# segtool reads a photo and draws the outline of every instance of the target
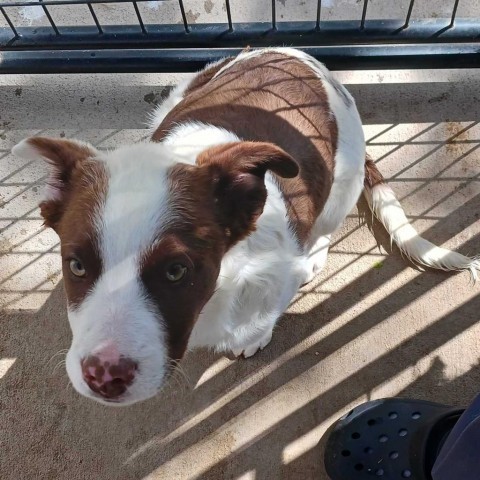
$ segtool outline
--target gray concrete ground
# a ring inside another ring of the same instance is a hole
[[[103,149],[144,138],[146,115],[165,93],[164,86],[176,83],[182,76],[130,75],[75,76],[4,76],[0,80],[0,303],[3,312],[0,318],[0,479],[5,480],[140,480],[234,479],[238,480],[327,479],[322,467],[320,437],[334,420],[361,401],[393,395],[411,396],[464,406],[480,389],[480,285],[472,286],[467,275],[417,270],[403,259],[376,223],[371,232],[363,219],[371,220],[362,201],[335,237],[326,269],[301,291],[280,323],[268,348],[249,360],[233,360],[204,351],[192,352],[182,364],[183,371],[157,398],[125,409],[109,409],[80,397],[69,386],[62,360],[70,341],[56,236],[43,228],[37,207],[45,171],[43,164],[26,162],[9,154],[11,147],[24,137],[37,134],[85,139]],[[368,150],[393,186],[415,226],[431,241],[467,254],[480,253],[480,126],[478,122],[480,78],[478,71],[395,71],[391,72],[338,72],[336,76],[350,87],[364,121]],[[418,16],[448,16],[450,2],[419,2]],[[185,7],[199,22],[207,20],[206,13],[222,14],[222,3],[205,1],[203,8]],[[372,0],[372,15],[392,17],[404,12],[408,2],[395,2],[401,13],[381,9],[379,2]],[[359,6],[356,0],[332,2],[341,6],[340,16]],[[460,2],[463,17],[475,13],[475,2]],[[278,15],[285,15],[291,2],[279,0]],[[289,10],[302,19],[310,4]],[[117,14],[111,7],[104,7],[108,19]],[[243,10],[242,15],[262,13]]]

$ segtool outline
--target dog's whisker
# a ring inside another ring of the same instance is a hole
[[[46,362],[46,366],[48,366],[51,361],[56,357],[60,355],[66,355],[68,353],[68,349],[63,349],[61,350],[60,350],[51,356],[49,360]]]
[[[170,360],[170,362],[174,367],[174,368],[171,375],[175,377],[175,379],[179,381],[183,388],[190,390],[192,389],[192,382],[185,371],[182,366],[178,361],[174,360]]]
[[[178,372],[178,373],[184,380],[187,386],[190,388],[192,387],[192,382],[188,375],[185,371],[183,367],[178,361],[172,360],[173,365],[174,363],[175,368],[174,372]]]
[[[175,382],[175,385],[176,387],[181,389],[181,390],[183,394],[184,384],[179,377],[177,372],[175,371],[174,371],[171,376],[171,378],[172,382]],[[171,386],[173,384],[171,383],[170,383]]]
[[[54,375],[59,368],[65,365],[66,365],[66,360],[62,360],[58,362],[53,369],[51,375]]]
[[[181,377],[177,374],[179,373],[175,373],[174,376],[175,381],[176,379],[177,387],[179,387],[180,388],[182,393],[185,391],[185,385]]]

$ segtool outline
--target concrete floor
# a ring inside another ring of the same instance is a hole
[[[472,286],[467,274],[452,275],[416,269],[402,258],[377,224],[373,235],[364,222],[365,206],[362,202],[335,237],[326,269],[300,293],[277,328],[269,348],[249,360],[232,361],[205,351],[190,353],[183,363],[183,372],[157,398],[128,408],[109,409],[82,398],[69,387],[62,360],[70,341],[56,236],[43,228],[37,207],[45,172],[43,164],[25,162],[8,153],[13,145],[26,136],[37,134],[80,138],[103,149],[144,138],[146,115],[165,93],[165,86],[176,83],[182,76],[132,75],[71,76],[5,76],[0,78],[0,306],[0,479],[5,480],[155,480],[222,479],[249,480],[328,480],[322,468],[320,438],[333,421],[361,401],[399,394],[464,406],[478,391],[480,383],[480,285]],[[435,243],[469,254],[480,253],[480,127],[478,120],[479,71],[337,72],[356,99],[364,122],[368,149],[390,181],[415,226]],[[419,2],[422,16],[449,9],[442,2]],[[221,12],[221,4],[205,1],[204,11]],[[474,11],[474,2],[459,2],[465,9],[464,17]],[[338,2],[346,9],[355,7],[357,0]],[[193,10],[199,21],[205,21],[202,9]],[[277,12],[282,16],[285,2],[280,0]]]

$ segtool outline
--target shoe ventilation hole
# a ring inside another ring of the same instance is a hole
[[[400,429],[398,433],[400,435],[398,436],[405,437],[407,435],[408,431],[405,429]]]
[[[382,443],[386,443],[388,440],[388,436],[386,435],[381,435],[379,438],[379,442]]]
[[[397,459],[399,457],[399,453],[396,451],[392,451],[391,453],[390,451],[389,458],[392,459]]]
[[[360,471],[363,470],[364,466],[363,464],[359,463],[360,464],[356,464],[354,467],[354,468],[356,471]]]
[[[351,452],[348,450],[343,450],[341,453],[342,456],[347,457],[351,455]]]
[[[415,412],[413,413],[412,414],[412,419],[416,419],[415,420],[420,418],[421,417],[421,413],[419,412]]]
[[[376,423],[375,419],[372,419],[368,420],[367,424],[370,426],[372,426],[376,424]]]
[[[395,419],[398,418],[398,413],[394,412],[390,412],[389,414],[389,418],[391,419]]]
[[[377,476],[383,476],[384,474],[384,470],[382,469],[377,469],[375,473],[376,473]]]
[[[364,450],[364,454],[365,453],[369,454],[373,452],[373,448],[369,447],[366,447]]]
[[[356,432],[354,432],[354,434],[353,432],[351,436],[352,438],[353,439],[359,439],[361,437],[360,433]]]
[[[410,470],[406,469],[407,470],[403,470],[402,475],[403,478],[410,478],[412,476],[412,472]]]

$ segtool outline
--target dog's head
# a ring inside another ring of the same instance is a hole
[[[294,177],[299,169],[290,156],[276,146],[267,143],[237,142],[207,149],[195,158],[183,163],[161,144],[147,143],[124,147],[108,152],[101,152],[82,142],[34,137],[21,142],[13,150],[15,154],[30,159],[42,158],[51,166],[44,199],[40,205],[45,224],[55,230],[60,237],[64,280],[68,303],[68,315],[73,337],[67,357],[67,371],[74,387],[84,395],[104,403],[129,404],[151,397],[163,386],[175,362],[184,356],[192,329],[202,309],[214,293],[223,256],[230,247],[251,233],[266,201],[265,174],[268,169],[283,177]]]

